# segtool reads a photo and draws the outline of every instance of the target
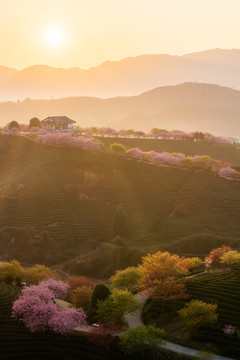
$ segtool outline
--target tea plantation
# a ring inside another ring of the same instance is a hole
[[[158,167],[151,164],[102,151],[88,151],[38,144],[23,137],[1,135],[0,140],[0,245],[2,258],[15,258],[26,263],[43,262],[49,264],[67,262],[71,260],[70,268],[76,270],[71,261],[78,263],[77,271],[88,273],[87,264],[80,265],[88,259],[92,271],[91,276],[108,276],[117,268],[109,269],[106,275],[93,268],[97,257],[100,269],[106,265],[100,260],[112,256],[113,261],[118,256],[117,264],[119,268],[137,263],[146,252],[170,247],[172,252],[171,244],[184,237],[202,234],[211,234],[233,239],[238,244],[240,229],[239,217],[240,205],[240,181],[226,181],[211,173],[194,171],[168,167]],[[114,214],[121,205],[130,231],[124,235],[126,247],[124,251],[121,244],[112,244]],[[181,253],[189,254],[189,248],[181,248]]]

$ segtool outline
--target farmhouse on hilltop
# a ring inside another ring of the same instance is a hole
[[[41,121],[41,127],[44,128],[44,127],[52,129],[56,131],[74,131],[73,124],[77,122],[73,120],[72,120],[66,116],[50,116],[42,120]]]

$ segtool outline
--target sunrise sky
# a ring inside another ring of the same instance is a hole
[[[239,19],[240,9],[240,0],[234,0],[75,0],[0,0],[0,37],[1,49],[0,64],[19,69],[36,64],[46,64],[51,66],[68,68],[75,66],[86,68],[97,65],[106,60],[118,60],[125,57],[149,53],[165,53],[177,55],[214,48],[240,48],[240,23]]]

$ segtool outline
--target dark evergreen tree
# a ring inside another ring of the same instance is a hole
[[[96,315],[97,308],[98,304],[98,301],[103,301],[107,299],[107,298],[111,293],[110,289],[104,284],[103,283],[99,283],[95,285],[95,286],[92,293],[89,306],[89,316],[93,316]]]
[[[33,127],[39,127],[40,129],[41,125],[40,120],[36,117],[35,117],[31,119],[29,123],[29,129]]]
[[[127,220],[126,215],[122,207],[119,205],[117,208],[113,218],[112,231],[112,235],[114,236],[121,235],[119,236],[124,236],[128,235],[129,231],[129,228]]]
[[[15,128],[20,129],[20,126],[18,122],[16,121],[12,121],[11,123],[10,121],[9,128],[10,129]]]

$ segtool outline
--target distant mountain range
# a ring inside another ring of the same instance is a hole
[[[216,49],[180,56],[160,55],[144,55],[135,57],[131,57],[118,61],[107,61],[98,66],[83,70],[79,68],[72,68],[68,69],[56,68],[44,65],[38,65],[26,68],[20,71],[1,66],[0,69],[0,101],[15,100],[20,100],[30,97],[36,99],[45,99],[74,96],[92,96],[104,98],[116,96],[123,96],[136,95],[154,88],[162,86],[175,85],[184,82],[201,82],[212,83],[235,88],[240,90],[240,50],[229,50]]]
[[[21,123],[28,123],[31,117],[38,116],[41,120],[49,115],[66,115],[76,121],[78,125],[83,127],[94,126],[102,127],[107,126],[118,129],[123,128],[148,131],[154,127],[165,128],[169,130],[178,129],[189,131],[201,130],[202,131],[209,131],[217,135],[240,137],[240,91],[221,86],[203,83],[184,83],[179,85],[173,86],[160,87],[143,93],[137,96],[115,97],[107,99],[103,99],[91,97],[72,97],[54,100],[37,100],[25,99],[24,101],[12,102],[4,102],[0,103],[0,124],[3,125],[10,121],[15,120]]]

